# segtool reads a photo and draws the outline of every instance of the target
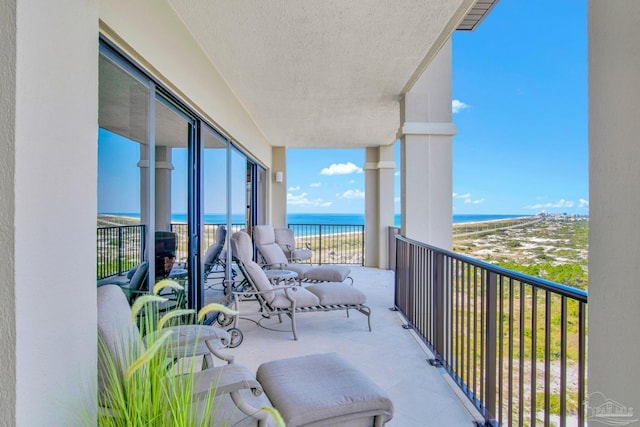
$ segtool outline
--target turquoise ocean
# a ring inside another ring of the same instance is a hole
[[[302,214],[287,214],[287,224],[311,224],[334,225],[361,225],[365,223],[365,218],[364,214],[338,214],[316,213],[306,213]],[[462,223],[487,221],[531,216],[523,214],[453,214],[453,223]],[[211,224],[221,224],[226,222],[226,216],[223,214],[204,214],[204,222]],[[187,223],[187,214],[172,214],[172,222],[179,223]],[[245,215],[232,215],[232,223],[241,224],[245,222]],[[140,213],[105,213],[105,214],[122,216],[135,217],[139,218]],[[400,214],[395,214],[395,226],[399,227],[401,219]]]

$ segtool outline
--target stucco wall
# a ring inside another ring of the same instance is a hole
[[[15,354],[16,339],[15,334],[15,313],[14,274],[15,268],[14,245],[14,220],[13,216],[15,205],[14,195],[15,147],[15,80],[16,76],[15,9],[15,0],[0,2],[0,40],[2,41],[0,53],[0,245],[0,276],[4,282],[0,287],[0,299],[2,306],[0,314],[0,384],[0,425],[15,425],[15,369],[16,365]]]
[[[97,100],[98,18],[97,1],[75,0],[60,2],[17,0],[17,13],[15,108],[15,134],[12,142],[15,150],[14,282],[2,285],[14,288],[17,338],[13,349],[16,356],[16,424],[20,426],[70,426],[77,420],[80,402],[95,395],[96,355],[95,225],[96,217]]]
[[[635,0],[590,1],[588,9],[589,59],[589,123],[590,191],[589,282],[588,390],[590,394],[600,393],[628,408],[633,408],[635,420],[640,416],[640,371],[637,364],[640,357],[640,236],[638,217],[640,210],[640,140],[640,43],[640,3]],[[594,399],[591,404],[602,403]],[[602,425],[598,420],[593,425]]]

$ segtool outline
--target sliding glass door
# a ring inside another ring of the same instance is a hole
[[[99,85],[98,196],[98,286],[110,281],[126,287],[138,265],[149,268],[144,283],[136,285],[143,292],[148,292],[152,285],[165,278],[177,281],[185,286],[186,305],[197,309],[206,303],[223,299],[232,279],[231,258],[227,256],[229,236],[240,228],[248,231],[264,217],[263,201],[266,196],[265,170],[231,143],[229,139],[212,127],[107,43],[101,40],[99,63],[100,80]]]
[[[199,213],[195,204],[197,200],[195,186],[197,179],[194,169],[190,167],[197,156],[196,131],[196,119],[162,94],[157,94],[155,106],[155,188],[154,192],[155,208],[154,270],[156,282],[166,278],[177,281],[185,287],[188,304],[195,307],[199,298],[197,274],[197,248],[192,243],[197,241],[198,231],[196,227]]]
[[[97,278],[103,282],[110,278],[126,282],[128,272],[146,260],[148,233],[152,227],[148,213],[150,209],[150,199],[142,190],[151,187],[150,176],[141,169],[152,138],[149,126],[152,108],[150,98],[153,94],[153,84],[144,75],[120,60],[113,52],[101,46],[99,60],[99,114],[98,159]]]

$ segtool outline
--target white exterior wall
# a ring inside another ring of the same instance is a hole
[[[599,392],[633,410],[634,419],[640,418],[640,370],[637,365],[640,358],[640,233],[637,216],[640,211],[640,140],[640,3],[635,0],[590,1],[588,9],[589,57],[589,139],[590,161],[590,201],[588,339],[588,390],[590,394]],[[593,421],[589,425],[602,426],[601,422]]]
[[[15,425],[16,394],[16,330],[15,269],[15,256],[14,252],[15,240],[14,216],[15,206],[15,129],[16,59],[16,1],[12,0],[0,2],[0,37],[2,41],[0,53],[0,260],[0,276],[4,282],[0,286],[0,299],[2,306],[0,313],[0,381],[0,419],[4,425]]]
[[[267,167],[271,167],[271,146],[260,130],[232,92],[223,78],[204,53],[172,9],[165,0],[140,0],[133,2],[126,0],[100,1],[101,30],[158,79],[197,111],[204,115],[209,121],[234,139],[247,151]]]
[[[0,64],[2,152],[0,158],[0,195],[2,199],[0,214],[0,228],[2,259],[2,308],[0,312],[2,375],[0,383],[0,418],[5,425],[32,426],[68,426],[77,423],[82,399],[95,399],[96,350],[95,232],[98,80],[97,59],[98,6],[96,1],[79,0],[62,2],[12,0],[1,3],[0,18],[3,44]]]

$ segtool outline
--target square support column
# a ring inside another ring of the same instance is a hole
[[[2,309],[0,313],[0,366],[0,415],[3,425],[32,426],[64,426],[81,425],[83,412],[88,423],[95,419],[97,383],[96,221],[97,213],[98,61],[98,2],[82,0],[60,2],[7,0],[0,3],[0,37],[2,41],[0,68],[0,196],[0,254],[2,258],[0,265]]]
[[[272,149],[272,167],[270,171],[271,179],[271,225],[276,228],[283,228],[287,226],[287,183],[286,174],[287,162],[286,147],[278,147],[274,146]]]
[[[402,167],[401,179],[402,195],[402,234],[410,238],[445,249],[451,249],[452,243],[452,139],[457,131],[452,121],[451,102],[451,41],[449,40],[442,48],[413,87],[404,97],[401,103],[401,126],[400,130]]]
[[[370,147],[366,149],[365,178],[365,266],[369,267],[388,268],[388,249],[387,228],[394,225],[394,174],[395,166],[393,145]]]
[[[640,145],[637,140],[640,133],[640,43],[640,3],[633,0],[621,0],[613,2],[590,1],[588,5],[589,145],[589,189],[590,193],[588,321],[588,383],[587,416],[590,426],[604,425],[594,416],[600,411],[602,417],[631,411],[629,420],[637,419],[640,414],[640,371],[636,366],[640,357],[640,341],[637,334],[640,329],[640,288],[638,281],[640,274],[640,229],[638,225],[638,213],[640,209],[640,193],[636,190],[640,179]],[[605,401],[614,401],[613,406],[604,407]]]

